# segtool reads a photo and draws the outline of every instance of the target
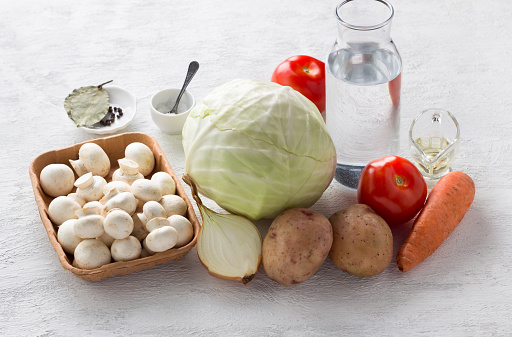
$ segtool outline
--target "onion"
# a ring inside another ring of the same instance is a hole
[[[198,206],[202,220],[202,226],[198,238],[196,247],[199,258],[201,262],[211,275],[219,278],[233,280],[238,280],[245,284],[249,283],[255,275],[261,263],[261,253],[262,241],[261,234],[253,223],[246,218],[238,215],[228,214],[220,214],[213,211],[203,205],[198,195],[196,186],[190,176],[186,175],[182,178],[191,188],[192,195]]]

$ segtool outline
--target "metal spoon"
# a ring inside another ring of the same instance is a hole
[[[185,80],[181,89],[181,90],[178,95],[175,103],[173,107],[169,113],[172,113],[177,114],[178,112],[178,105],[185,90],[192,79],[199,68],[199,63],[196,61],[192,61],[189,65],[189,66]]]

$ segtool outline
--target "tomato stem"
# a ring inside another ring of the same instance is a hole
[[[304,66],[302,70],[306,73],[309,74],[310,73],[310,69],[305,67]]]
[[[403,186],[405,181],[402,177],[398,176],[395,176],[395,180],[397,185],[399,186]]]

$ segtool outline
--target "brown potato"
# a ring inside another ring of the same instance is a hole
[[[308,279],[319,269],[327,257],[333,241],[332,227],[327,218],[321,214],[307,209],[297,208],[286,210],[274,219],[263,242],[262,249],[262,264],[265,272],[271,279],[282,285],[287,286],[295,285]]]
[[[368,206],[361,204],[356,204],[341,210],[332,215],[329,219],[333,229],[333,243],[329,255],[332,261],[338,268],[358,277],[369,277],[377,275],[386,269],[392,260],[393,250],[393,239],[391,230],[387,223]]]

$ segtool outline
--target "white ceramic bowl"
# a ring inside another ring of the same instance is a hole
[[[153,95],[150,102],[150,111],[153,122],[164,132],[170,134],[180,134],[186,119],[195,104],[195,100],[193,96],[189,91],[185,90],[179,104],[180,106],[178,114],[174,114],[162,113],[156,109],[163,105],[167,106],[168,110],[171,109],[181,89],[174,88],[162,90]]]
[[[136,98],[132,93],[122,88],[112,85],[107,85],[103,88],[109,93],[110,106],[116,106],[121,107],[123,111],[123,116],[110,125],[103,125],[99,122],[91,126],[79,127],[83,130],[90,133],[103,135],[110,134],[120,131],[127,127],[131,123],[135,116],[137,103]]]

